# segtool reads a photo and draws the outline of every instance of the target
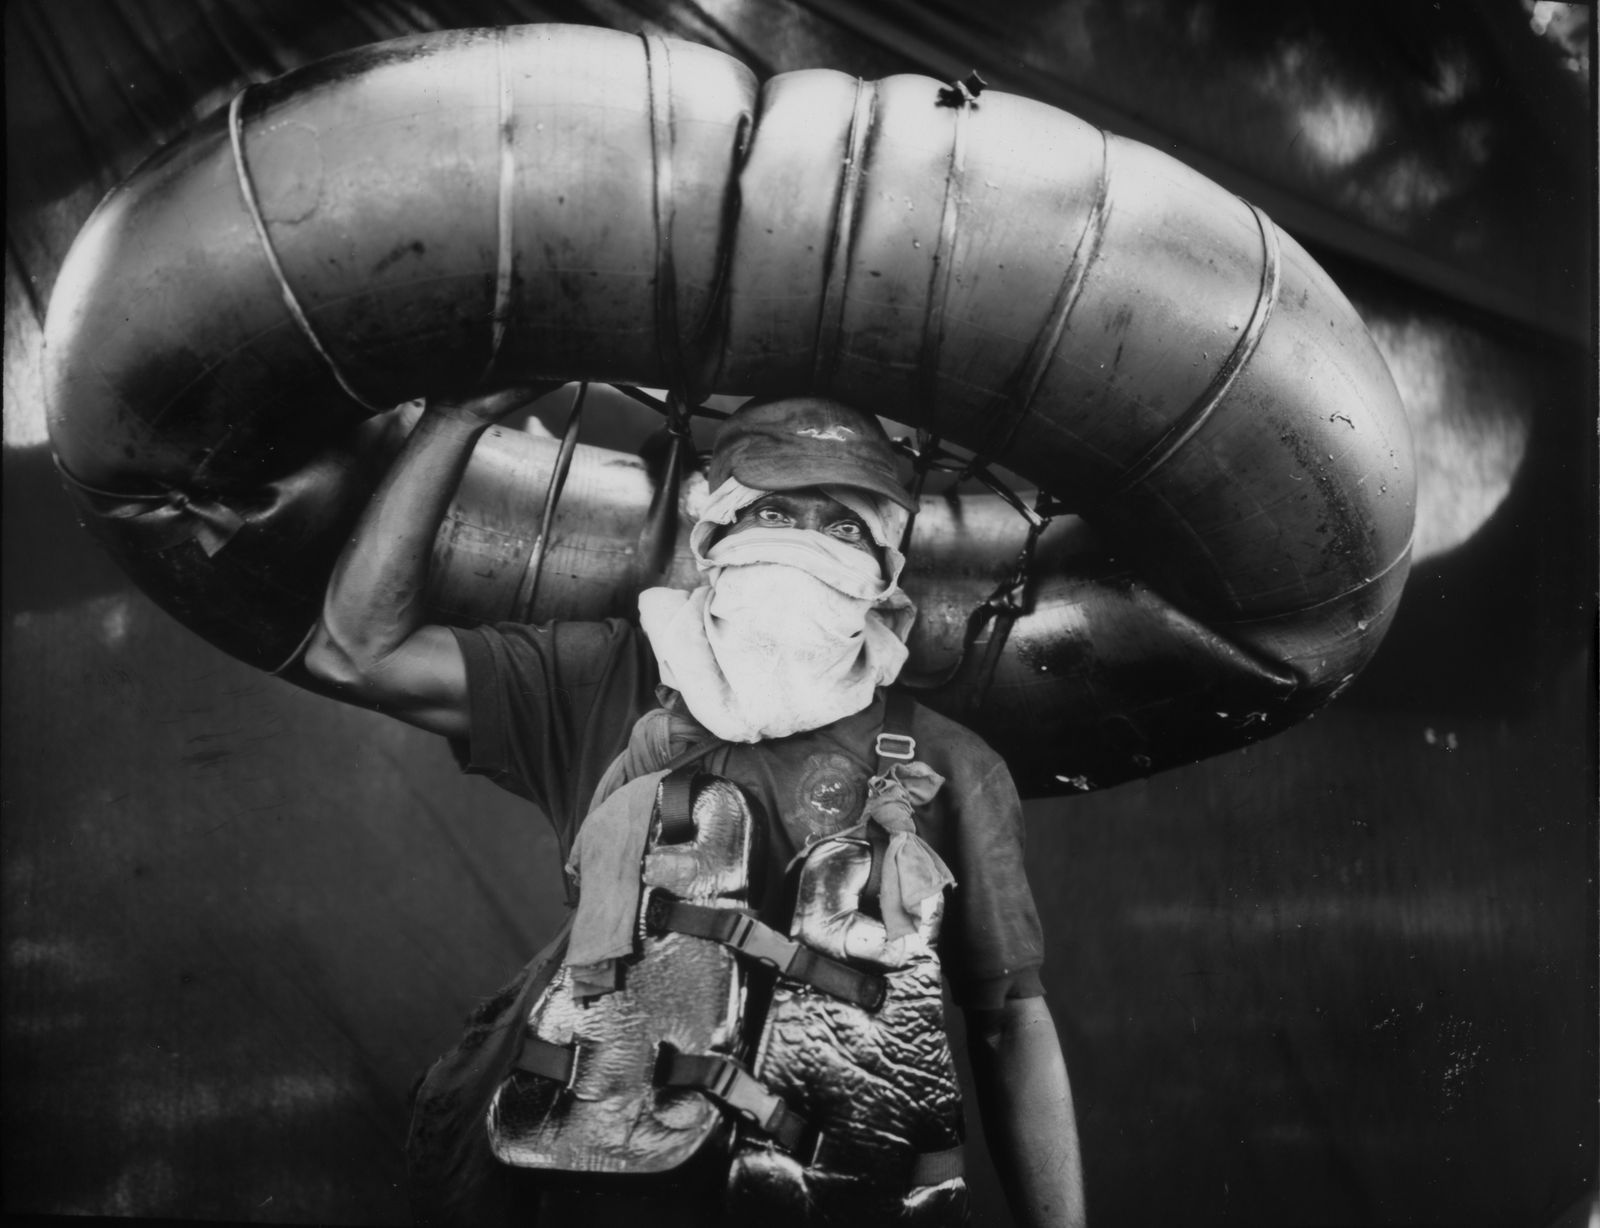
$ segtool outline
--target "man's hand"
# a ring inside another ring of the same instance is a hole
[[[427,622],[424,600],[434,537],[478,439],[490,425],[549,390],[553,385],[525,383],[478,396],[431,399],[371,501],[335,568],[325,596],[322,619],[312,635],[305,658],[306,670],[347,700],[380,709],[420,727],[453,737],[470,734],[465,665],[455,638],[447,628]]]

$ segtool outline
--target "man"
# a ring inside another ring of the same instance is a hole
[[[481,432],[530,398],[529,390],[513,389],[470,400],[431,400],[337,565],[306,660],[309,670],[350,698],[452,739],[466,767],[532,799],[553,819],[566,855],[604,777],[606,795],[642,744],[634,723],[657,705],[657,681],[677,736],[715,740],[702,767],[741,785],[768,815],[768,875],[816,840],[861,821],[876,734],[885,725],[884,688],[900,670],[913,609],[897,585],[902,559],[896,549],[910,499],[896,479],[892,451],[875,419],[832,401],[799,398],[748,404],[723,425],[710,463],[711,500],[690,538],[707,583],[692,594],[653,588],[640,597],[641,628],[622,622],[451,629],[426,622],[423,601],[434,534]],[[1021,806],[1003,761],[966,729],[913,705],[909,731],[936,791],[917,808],[913,840],[953,874],[939,953],[956,1002],[965,1012],[980,1115],[1016,1221],[1027,1226],[1083,1223],[1078,1147],[1067,1075],[1039,979],[1043,941],[1023,869]],[[599,1222],[627,1198],[596,1202],[539,1187],[487,1156],[483,1111],[513,1058],[533,992],[562,948],[480,1011],[462,1045],[431,1071],[419,1098],[411,1145],[420,1212],[432,1222],[511,1220],[541,1206],[548,1222]],[[650,1196],[650,1222],[710,1222],[716,1191]],[[762,919],[782,928],[775,891],[756,903]]]

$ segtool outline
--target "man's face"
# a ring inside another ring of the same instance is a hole
[[[797,490],[767,493],[739,512],[736,519],[720,536],[727,537],[755,528],[776,529],[810,529],[870,555],[882,563],[881,551],[872,541],[867,527],[856,514],[818,489],[805,488]]]

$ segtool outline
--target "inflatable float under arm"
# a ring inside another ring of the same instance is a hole
[[[50,305],[46,334],[51,441],[88,525],[155,600],[223,650],[304,683],[295,654],[317,615],[326,576],[402,426],[388,408],[419,396],[541,380],[589,380],[706,394],[826,393],[925,432],[1035,483],[1065,514],[1036,536],[1029,567],[1007,585],[1029,527],[994,495],[924,498],[907,585],[924,609],[910,669],[931,704],[965,720],[1006,753],[1027,793],[1094,787],[1240,745],[1302,718],[1350,680],[1376,649],[1408,574],[1414,486],[1408,427],[1389,372],[1349,302],[1299,246],[1256,209],[1156,150],[1106,134],[1046,105],[987,91],[977,98],[916,75],[869,82],[818,69],[758,82],[733,58],[689,43],[551,24],[413,36],[343,54],[255,88],[148,161],[100,205],[67,257]],[[485,436],[437,542],[435,614],[450,621],[591,617],[630,610],[652,478],[637,459],[579,447],[546,543],[538,532],[558,453],[555,443],[500,429]],[[671,579],[694,582],[681,550]]]

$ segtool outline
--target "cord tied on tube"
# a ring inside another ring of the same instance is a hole
[[[1066,512],[1068,507],[1046,492],[1038,491],[1031,505],[975,456],[964,461],[941,446],[937,438],[920,431],[915,444],[904,438],[893,441],[897,450],[911,459],[913,466],[913,492],[919,501],[929,471],[953,473],[958,484],[973,477],[999,497],[1028,524],[1027,533],[1013,567],[988,596],[974,607],[967,619],[960,651],[954,663],[941,672],[913,677],[902,675],[902,683],[914,689],[929,690],[948,685],[962,672],[985,627],[994,624],[979,672],[974,703],[982,702],[1016,619],[1032,612],[1037,543],[1056,517]],[[915,517],[914,511],[902,538],[901,549],[908,556]]]
[[[80,480],[67,469],[58,456],[52,458],[58,473],[71,487],[98,500],[106,500],[114,505],[104,510],[96,509],[96,514],[110,520],[127,520],[163,511],[177,513],[172,531],[163,534],[159,542],[164,549],[188,540],[194,540],[209,558],[221,551],[244,526],[245,520],[239,512],[216,498],[195,496],[176,486],[157,492],[118,492],[92,486]]]
[[[575,452],[589,385],[584,381],[579,386],[570,409],[541,513],[540,527],[528,560],[515,602],[515,613],[532,620],[555,515]]]

